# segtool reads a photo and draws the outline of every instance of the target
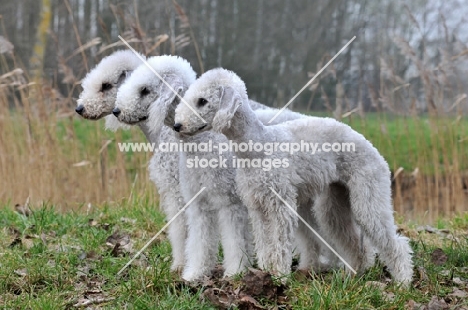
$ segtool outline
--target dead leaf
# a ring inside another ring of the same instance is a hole
[[[74,251],[82,251],[82,248],[79,246],[74,245],[58,244],[53,244],[47,247],[52,251],[57,252],[62,252],[64,253]]]
[[[452,282],[457,285],[463,287],[465,287],[468,283],[468,281],[464,280],[463,281],[460,277],[456,277],[452,279]]]
[[[243,292],[247,295],[255,297],[259,296],[263,296],[269,299],[273,299],[277,295],[279,287],[274,284],[271,274],[257,269],[249,268],[249,270],[244,276],[242,280],[243,286]]]
[[[108,243],[114,246],[118,243],[122,245],[128,244],[130,241],[130,235],[126,233],[123,233],[117,230],[110,236],[106,239],[106,243]]]
[[[259,302],[251,296],[246,295],[242,297],[241,297],[238,303],[238,309],[243,310],[257,310],[268,309],[262,306],[261,306]]]
[[[89,270],[90,270],[89,266],[83,266],[85,267],[77,268],[76,275],[79,279],[83,279],[83,280],[87,279],[87,278],[89,274]]]
[[[457,237],[452,234],[448,234],[443,236],[449,240],[452,240],[457,243],[460,243],[461,240],[459,240],[461,239]]]
[[[53,260],[48,260],[47,264],[46,265],[50,267],[55,268],[56,266],[56,262]]]
[[[376,288],[382,291],[386,288],[387,285],[384,283],[376,281],[367,281],[365,284],[366,286]]]
[[[111,301],[115,299],[114,297],[107,297],[99,296],[93,298],[81,297],[74,305],[73,303],[73,307],[78,308],[82,308],[87,307],[92,305],[96,305],[104,303]]]
[[[207,288],[202,294],[202,298],[206,299],[210,302],[216,306],[220,307],[222,309],[227,309],[234,305],[233,302],[233,296],[218,288]]]
[[[418,232],[420,232],[424,231],[430,233],[436,233],[437,231],[437,229],[429,225],[424,225],[426,226],[419,226],[417,229]]]
[[[135,219],[128,218],[124,217],[122,217],[121,216],[120,221],[124,223],[135,224],[137,220]]]
[[[405,305],[405,310],[423,310],[427,309],[426,307],[420,304],[415,302],[415,301],[411,299]]]
[[[394,301],[395,297],[395,294],[392,292],[388,292],[382,291],[382,295],[383,299],[384,300],[388,302],[390,302]]]
[[[84,252],[81,252],[78,256],[78,257],[80,260],[84,260],[85,259],[87,255],[86,252],[82,251]]]
[[[219,279],[223,277],[224,272],[224,268],[221,264],[218,264],[211,270],[211,274],[213,278]]]
[[[23,277],[27,276],[28,274],[27,269],[25,268],[21,269],[14,270],[14,272],[15,274],[20,276]]]
[[[442,265],[446,263],[448,259],[448,257],[444,252],[442,249],[438,248],[432,252],[431,259],[432,263],[438,266]]]
[[[417,270],[419,275],[419,280],[422,281],[427,281],[428,279],[428,277],[427,272],[425,268],[421,266],[418,266]]]
[[[85,291],[86,296],[87,295],[89,295],[100,294],[104,292],[100,289],[96,288],[92,288]]]
[[[460,298],[464,298],[468,297],[468,293],[466,291],[458,289],[459,288],[454,288],[452,293],[448,294],[448,296],[451,296]]]
[[[27,238],[27,235],[26,237],[22,239],[22,245],[27,249],[31,249],[34,245],[33,239],[31,238]]]
[[[57,235],[56,231],[53,230],[47,233],[48,237],[52,238],[56,238],[57,236]]]
[[[121,248],[120,247],[120,243],[116,243],[111,252],[111,256],[116,257],[121,256],[119,255],[124,254]]]
[[[45,244],[43,245],[47,245],[47,238],[48,236],[44,233],[42,232],[40,236],[41,241]]]
[[[88,220],[88,225],[92,227],[94,227],[98,225],[99,223],[95,220],[91,218]]]
[[[102,258],[103,257],[96,252],[92,250],[86,253],[86,259],[91,260],[98,260]]]
[[[293,276],[295,280],[300,281],[307,281],[313,278],[312,272],[308,270],[303,270],[299,269],[295,271],[294,270]]]
[[[22,239],[19,237],[17,237],[10,243],[9,248],[13,248],[14,247],[22,244]]]
[[[137,266],[141,268],[148,268],[149,266],[149,261],[147,257],[142,253],[141,253],[139,257],[133,261],[132,265]]]
[[[437,230],[436,234],[437,232],[437,234],[442,236],[445,237],[451,233],[449,229],[440,229],[438,230]]]
[[[203,280],[200,280],[198,284],[202,286],[203,287],[214,287],[215,283],[210,277],[204,276]]]
[[[111,247],[112,247],[112,251],[111,254],[115,257],[121,254],[126,253],[132,252],[133,248],[133,243],[130,238],[129,234],[117,231],[116,230],[113,234],[106,239],[106,244]]]
[[[427,308],[429,310],[438,310],[449,309],[449,307],[445,301],[446,300],[440,299],[436,296],[433,296],[430,302],[428,303]]]
[[[443,276],[448,276],[452,273],[451,270],[450,270],[444,269],[446,270],[442,270],[439,274]]]
[[[81,260],[85,260],[85,259],[89,260],[94,261],[98,260],[102,258],[103,257],[96,252],[92,250],[88,252],[83,251],[79,254],[78,258]]]
[[[8,233],[12,235],[16,238],[20,237],[21,235],[21,233],[17,228],[13,227],[8,227]]]

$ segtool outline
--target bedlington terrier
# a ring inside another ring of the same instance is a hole
[[[118,89],[128,76],[141,64],[141,60],[131,51],[117,51],[112,54],[102,59],[98,65],[86,75],[81,84],[83,89],[77,102],[76,112],[86,119],[97,120],[108,115],[112,114]]]
[[[186,162],[196,156],[206,158],[218,157],[217,153],[192,150],[185,152],[158,152],[154,155],[169,156],[180,155],[179,164],[179,170],[181,189],[185,201],[189,201],[203,187],[207,187],[191,204],[186,211],[188,231],[186,247],[186,264],[182,277],[189,281],[196,280],[209,273],[214,268],[217,258],[219,235],[223,247],[225,276],[230,276],[241,271],[249,264],[252,247],[250,238],[247,208],[242,203],[231,186],[234,182],[235,172],[232,168],[225,169],[221,167],[204,169],[188,169]],[[162,136],[157,143],[199,143],[203,137],[192,138],[178,137],[172,129],[174,119],[175,109],[180,100],[174,92],[165,85],[153,71],[157,72],[178,94],[183,95],[188,87],[195,79],[195,73],[188,61],[176,56],[154,56],[147,61],[152,70],[145,65],[140,66],[135,72],[122,86],[118,93],[116,104],[115,114],[121,122],[129,124],[138,123],[140,119],[150,116],[149,121],[151,125],[152,133]],[[206,139],[212,139],[215,144],[220,135],[208,133]]]
[[[118,51],[102,60],[96,68],[91,71],[83,81],[83,91],[80,95],[76,111],[85,118],[95,120],[106,117],[106,128],[115,130],[126,126],[112,116],[108,116],[114,107],[117,89],[142,61],[131,51]],[[151,178],[159,187],[161,195],[161,206],[170,219],[179,209],[174,206],[181,205],[181,195],[178,189],[177,180],[178,176],[177,169],[174,165],[178,162],[176,158],[178,154],[174,154],[174,157],[167,158],[153,157],[150,164],[150,172]],[[172,270],[181,269],[184,263],[184,222],[182,216],[170,226],[168,234],[173,250],[173,259]],[[250,100],[251,107],[256,110],[257,116],[265,122],[271,118],[277,110],[273,110],[261,104]],[[277,118],[275,122],[282,122],[301,117],[303,115],[287,110]],[[177,181],[173,184],[165,182],[164,172],[162,174],[158,165],[162,162],[166,162],[165,168],[172,172],[165,175],[173,175],[172,180]],[[306,269],[311,266],[308,252],[303,252],[301,256],[299,269]],[[157,141],[158,135],[151,135],[145,122],[139,122],[139,126],[150,141]],[[298,237],[298,244],[302,238],[306,242],[309,238],[303,238]],[[298,245],[298,250],[306,247]]]
[[[105,117],[107,129],[115,130],[128,126],[118,121],[112,114],[115,104],[118,89],[122,84],[142,62],[140,58],[130,50],[116,52],[104,58],[85,78],[82,83],[83,90],[79,97],[76,112],[87,119],[95,120]],[[180,191],[178,164],[178,154],[154,154],[149,165],[150,179],[156,184],[160,197],[160,206],[168,219],[172,218],[184,204],[183,196]],[[172,249],[172,261],[171,270],[178,271],[182,269],[185,264],[185,247],[186,229],[184,216],[180,216],[168,227],[168,236]],[[147,127],[147,123],[142,121],[138,125],[150,142],[158,142],[159,136],[151,134]],[[195,74],[191,78],[195,80]]]
[[[332,238],[339,250],[345,253],[349,264],[359,270],[363,261],[356,249],[360,241],[352,217],[378,251],[381,259],[397,282],[408,285],[412,277],[412,251],[406,238],[397,234],[393,216],[389,167],[384,159],[369,141],[346,125],[330,118],[307,117],[272,126],[264,126],[250,108],[245,84],[235,73],[224,69],[213,69],[202,75],[186,92],[184,98],[207,123],[205,123],[185,105],[179,105],[176,110],[175,127],[186,136],[196,135],[212,129],[223,134],[234,143],[258,142],[266,147],[266,143],[286,146],[274,152],[236,151],[237,158],[251,163],[250,169],[238,167],[236,181],[239,192],[249,211],[252,222],[258,262],[261,268],[268,269],[277,274],[286,274],[290,272],[292,246],[298,219],[292,210],[296,210],[302,206],[302,200],[316,197],[313,210],[322,232]],[[317,144],[325,151],[313,153],[305,149],[294,153],[286,152],[291,144],[300,142]],[[354,151],[324,152],[331,146],[325,143],[341,146],[345,143],[354,143]],[[276,162],[278,168],[267,171],[257,166],[259,162]]]
[[[87,76],[82,82],[83,90],[78,101],[76,112],[86,119],[97,120],[105,117],[107,129],[115,130],[127,126],[119,121],[114,116],[110,115],[115,107],[115,102],[118,89],[124,81],[141,63],[139,57],[130,51],[118,51],[103,59]],[[183,204],[183,200],[178,182],[178,153],[170,155],[166,154],[156,154],[152,157],[149,168],[150,177],[157,186],[161,195],[160,204],[167,217],[172,218]],[[184,264],[185,225],[184,216],[180,216],[168,229],[168,235],[172,248],[173,261],[171,270],[181,270]],[[142,120],[148,115],[144,115],[138,119],[138,124],[149,141],[155,142],[160,140],[160,134],[150,134],[146,122]],[[291,112],[282,114],[278,121],[283,121],[296,118],[299,114]],[[161,139],[169,141],[173,138],[172,131],[166,127],[162,130],[166,132]],[[268,108],[261,104],[251,101],[252,108],[259,110]],[[269,119],[272,115],[267,113],[263,113],[265,119]],[[173,119],[167,118],[168,124],[173,125]],[[173,117],[174,111],[168,114]],[[195,80],[194,76],[189,79]]]
[[[225,275],[231,275],[240,271],[248,264],[250,240],[247,211],[242,204],[234,186],[235,170],[231,164],[232,153],[223,154],[227,163],[226,167],[189,168],[186,164],[198,158],[207,160],[220,159],[217,151],[186,150],[180,154],[180,176],[182,191],[187,202],[203,187],[207,189],[192,204],[186,211],[189,230],[186,251],[187,264],[182,277],[187,280],[195,280],[208,273],[216,262],[217,242],[217,231],[221,232],[224,255]],[[159,133],[168,129],[168,125],[173,126],[175,108],[180,102],[173,90],[183,95],[191,79],[183,78],[187,75],[192,76],[194,71],[185,60],[174,56],[160,56],[149,59],[148,64],[152,69],[141,65],[119,90],[116,106],[116,114],[120,121],[131,124],[148,117],[154,133]],[[174,138],[167,137],[163,142],[176,144],[180,141],[187,144],[191,143],[197,145],[211,141],[214,146],[227,141],[223,135],[208,132],[196,137],[179,136]],[[300,251],[300,268],[307,269],[314,263],[319,264],[318,258],[313,260],[313,254],[319,253],[316,240],[307,235],[308,230],[303,230],[305,236],[301,238],[305,244],[318,251]],[[255,109],[260,119],[269,120],[277,111],[255,102],[250,102],[251,107]],[[303,117],[303,115],[288,110],[276,119],[277,123]],[[173,89],[169,89],[157,76],[155,70]],[[312,218],[310,223],[314,225]]]

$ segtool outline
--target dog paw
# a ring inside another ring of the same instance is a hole
[[[203,274],[202,274],[195,272],[184,272],[182,275],[182,279],[185,281],[190,282],[194,282],[199,281],[203,278]]]
[[[182,273],[184,266],[181,264],[175,264],[173,263],[170,269],[171,272],[176,273],[180,275]]]

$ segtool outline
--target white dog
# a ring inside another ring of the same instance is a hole
[[[269,155],[255,151],[235,152],[238,158],[245,160],[275,163],[277,168],[267,171],[258,166],[247,168],[238,167],[236,182],[241,196],[248,209],[252,221],[258,262],[261,267],[278,274],[290,273],[293,241],[298,223],[298,217],[289,207],[302,214],[314,212],[322,232],[333,239],[334,243],[345,256],[351,266],[361,270],[369,253],[358,252],[359,238],[357,224],[380,254],[380,258],[386,265],[396,281],[409,285],[412,277],[411,249],[407,239],[397,234],[394,222],[391,195],[390,173],[387,163],[369,141],[346,125],[330,118],[307,117],[272,126],[263,126],[249,105],[245,84],[235,73],[222,69],[214,69],[203,74],[186,92],[184,98],[207,123],[194,114],[186,105],[181,104],[176,108],[175,125],[183,135],[195,135],[211,129],[224,134],[229,139],[239,144],[251,141],[264,143],[298,143],[303,141],[323,145],[327,143],[355,143],[355,152],[297,152],[293,154],[279,150]],[[301,210],[312,197],[316,198],[313,210]]]

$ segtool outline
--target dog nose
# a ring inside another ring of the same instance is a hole
[[[117,117],[120,115],[121,111],[120,109],[116,107],[116,108],[113,109],[112,113]]]
[[[177,132],[179,132],[182,126],[182,125],[181,123],[177,123],[173,125],[173,129]]]
[[[78,105],[75,109],[76,113],[79,113],[77,114],[82,115],[84,111],[84,106],[82,105]]]

